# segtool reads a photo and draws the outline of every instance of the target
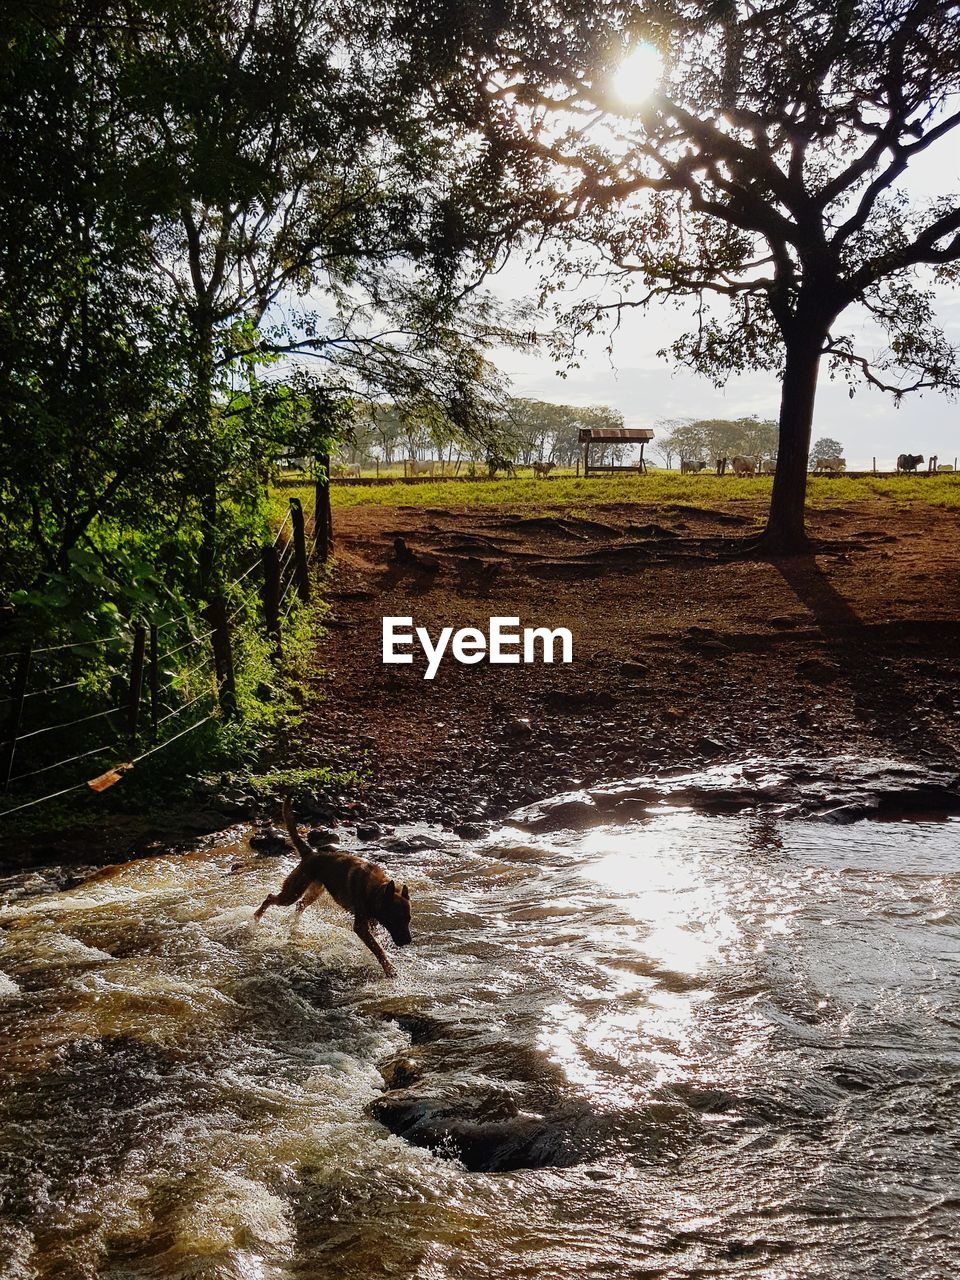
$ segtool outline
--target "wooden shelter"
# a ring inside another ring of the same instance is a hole
[[[578,436],[581,447],[584,477],[588,477],[592,473],[612,473],[623,472],[646,473],[647,468],[644,458],[644,444],[653,438],[654,430],[646,428],[613,428],[609,429],[589,428],[580,428]],[[590,455],[591,447],[596,444],[639,445],[639,460],[634,464],[615,463],[591,464]]]

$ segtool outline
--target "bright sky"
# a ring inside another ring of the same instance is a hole
[[[587,343],[579,369],[571,369],[565,378],[550,357],[502,351],[496,361],[513,382],[513,394],[551,401],[578,404],[607,404],[621,410],[628,426],[653,426],[662,418],[734,418],[750,414],[777,420],[780,386],[775,376],[761,373],[732,378],[723,389],[655,355],[684,329],[682,314],[674,306],[659,304],[647,311],[627,311],[613,341],[612,360],[604,336]],[[828,435],[842,443],[850,470],[869,467],[875,455],[879,469],[891,468],[898,452],[937,454],[942,464],[960,455],[960,402],[930,392],[905,397],[898,409],[891,397],[862,385],[851,400],[846,382],[831,382],[824,366],[819,386],[813,439]],[[911,167],[910,191],[920,197],[942,195],[956,189],[960,165],[960,140],[955,136],[935,145]],[[536,263],[527,266],[517,257],[496,277],[495,291],[506,298],[531,294],[538,273]],[[960,292],[944,290],[940,295],[939,315],[951,342],[960,347]],[[876,336],[862,330],[861,353],[868,354],[880,346]]]

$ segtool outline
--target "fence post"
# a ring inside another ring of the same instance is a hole
[[[8,724],[8,737],[3,746],[0,767],[3,777],[3,787],[6,791],[11,776],[18,732],[20,727],[32,654],[32,640],[27,642],[20,652],[11,699],[11,708]]]
[[[150,652],[149,665],[149,683],[151,718],[151,736],[154,741],[157,735],[159,699],[159,660],[158,629],[156,625],[151,623],[149,629]]]
[[[135,627],[131,660],[127,722],[128,736],[131,746],[136,741],[143,680],[146,637],[146,629],[141,623]]]
[[[321,560],[325,562],[333,549],[333,536],[329,481],[330,469],[329,453],[319,455],[317,462],[314,521],[317,551]]]
[[[304,524],[304,517],[301,503],[298,498],[291,498],[290,503],[293,534],[295,572],[298,596],[302,602],[307,603],[310,598],[310,585]]]
[[[235,718],[238,712],[231,645],[225,601],[220,594],[212,598],[204,613],[212,628],[212,645],[217,676],[219,701],[222,711],[227,718]]]
[[[278,553],[272,543],[262,546],[261,554],[264,578],[261,594],[267,637],[273,641],[275,662],[282,656],[280,617],[280,581],[281,577]]]

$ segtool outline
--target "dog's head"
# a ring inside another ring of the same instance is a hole
[[[390,880],[384,887],[378,918],[387,930],[396,945],[400,947],[409,944],[412,940],[410,930],[411,907],[408,888],[405,884],[399,891],[394,881]]]

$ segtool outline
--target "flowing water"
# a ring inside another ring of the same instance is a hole
[[[383,857],[412,887],[415,945],[397,955],[398,978],[387,983],[329,901],[312,906],[297,925],[280,909],[253,927],[251,911],[292,862],[254,856],[241,844],[131,863],[58,891],[53,871],[8,880],[0,921],[2,1275],[12,1278],[445,1277],[948,1277],[960,1264],[960,845],[955,821],[825,823],[668,812],[584,832],[526,835],[508,827],[485,840]]]

